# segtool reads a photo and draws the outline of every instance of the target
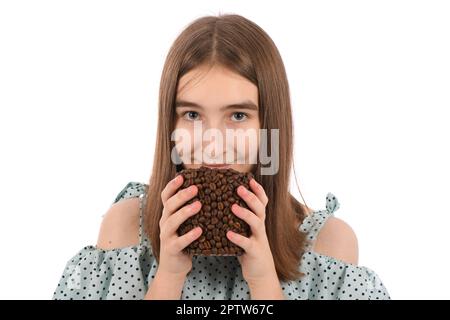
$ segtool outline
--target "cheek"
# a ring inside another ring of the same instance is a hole
[[[252,144],[253,148],[254,149],[258,150],[259,143],[260,137],[259,138],[260,132],[260,127],[259,120],[257,119],[253,119],[255,120],[249,121],[246,125],[246,130],[248,130],[253,133],[250,136],[252,140]]]
[[[193,145],[193,127],[189,126],[182,120],[178,120],[175,125],[174,131],[171,136],[171,138],[175,145],[176,151],[181,158],[184,163],[188,163],[191,161]]]
[[[236,133],[236,137],[237,137],[234,141],[234,150],[240,160],[244,160],[246,164],[255,164],[257,160],[257,156],[259,148],[259,120],[254,120],[252,121],[247,121],[239,125],[239,127],[233,129],[240,129]]]
[[[180,115],[176,114],[175,124],[174,128],[177,129],[184,128],[182,129],[186,128],[187,129],[186,123],[185,122]]]
[[[254,142],[252,145],[252,149],[249,155],[248,156],[250,165],[251,164],[256,164],[257,162],[257,155],[259,150],[260,140],[260,126],[259,119],[255,119],[257,120],[252,121],[251,126],[252,130],[254,130],[255,134]]]

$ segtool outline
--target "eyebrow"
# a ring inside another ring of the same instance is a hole
[[[228,109],[246,109],[258,111],[258,106],[253,103],[252,101],[248,100],[242,102],[226,105],[220,108],[220,112],[221,111]],[[184,100],[176,100],[175,105],[176,108],[181,107],[191,107],[195,108],[204,109],[204,107],[196,103]]]

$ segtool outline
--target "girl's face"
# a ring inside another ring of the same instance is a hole
[[[179,135],[174,139],[177,151],[183,163],[185,168],[198,168],[203,165],[215,168],[231,168],[241,172],[250,172],[256,163],[259,141],[258,90],[256,86],[245,78],[221,66],[215,65],[209,70],[204,66],[192,70],[181,77],[177,90],[176,105],[176,131]]]

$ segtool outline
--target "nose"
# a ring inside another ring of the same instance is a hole
[[[203,161],[206,163],[226,163],[226,130],[225,123],[220,119],[211,119],[206,122],[203,133]]]

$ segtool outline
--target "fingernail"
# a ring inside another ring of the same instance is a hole
[[[196,201],[190,205],[191,207],[191,209],[195,210],[197,207],[198,209],[199,203],[200,202]]]
[[[241,190],[242,194],[246,195],[248,193],[247,189],[243,186],[241,186]]]

